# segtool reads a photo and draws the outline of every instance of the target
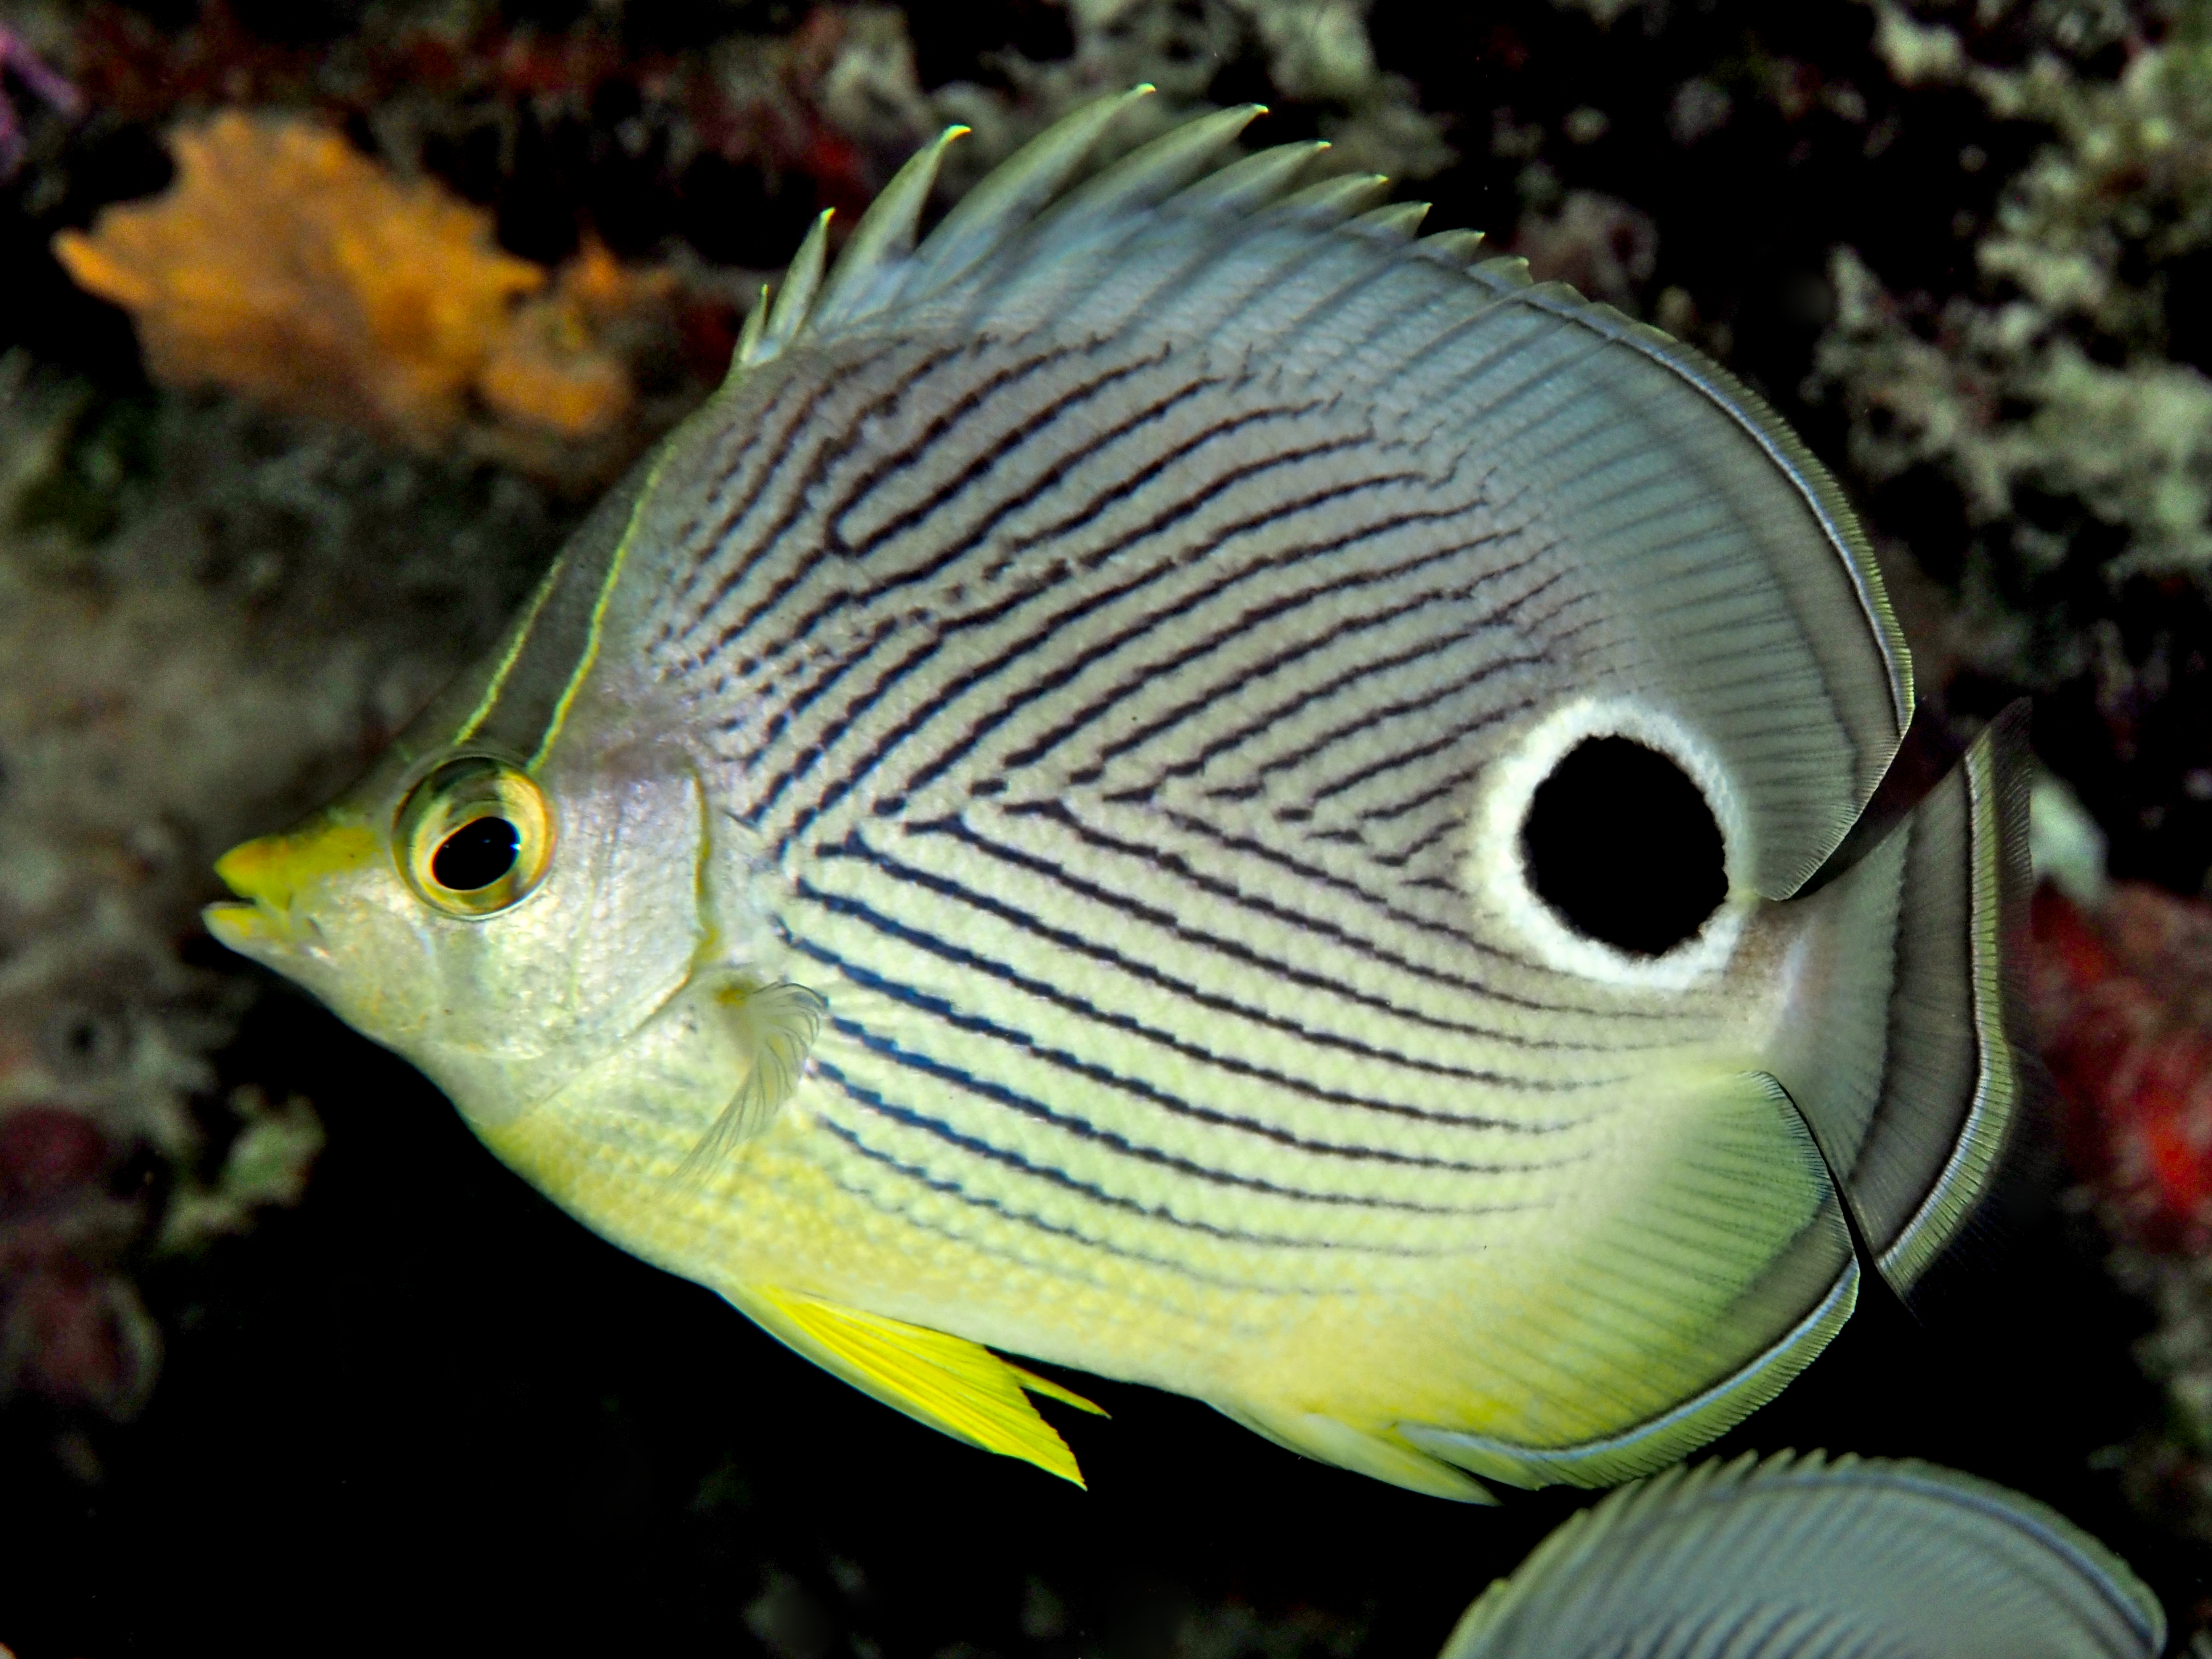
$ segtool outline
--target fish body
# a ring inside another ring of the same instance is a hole
[[[1674,1470],[1614,1493],[1553,1532],[1510,1579],[1498,1581],[1468,1611],[1443,1650],[1443,1659],[1848,1659],[1864,1655],[1926,1656],[1928,1659],[2154,1659],[2165,1650],[2166,1619],[2155,1596],[2112,1552],[2045,1506],[1989,1482],[1923,1462],[1784,1454]]]
[[[922,1421],[1074,1477],[1074,1463],[1024,1391],[1071,1396],[988,1348],[1192,1394],[1293,1449],[1443,1497],[1483,1498],[1479,1480],[1611,1482],[1680,1456],[1783,1387],[1849,1316],[1858,1284],[1854,1221],[1877,1269],[1907,1287],[1961,1223],[2009,1131],[2015,1085],[2002,970],[2021,835],[2005,732],[1987,737],[1890,831],[1847,843],[1904,745],[1914,708],[1909,658],[1859,534],[1827,477],[1748,393],[1672,341],[1375,203],[1377,180],[1294,186],[1311,145],[1224,161],[1249,110],[1194,121],[1078,186],[1068,183],[1121,100],[1051,130],[914,243],[941,143],[900,174],[828,269],[820,225],[749,327],[729,384],[598,508],[492,656],[430,707],[362,783],[309,823],[233,851],[209,925],[423,1068],[512,1168],[623,1249],[714,1288],[789,1344]],[[1662,897],[1676,915],[1650,938],[1551,893],[1550,866]],[[1559,791],[1616,750],[1633,763],[1579,811]]]

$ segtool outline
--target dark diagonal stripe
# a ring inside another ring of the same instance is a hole
[[[1040,1234],[1076,1244],[1112,1258],[1142,1263],[1194,1283],[1238,1291],[1258,1291],[1270,1294],[1357,1297],[1371,1294],[1371,1286],[1316,1287],[1260,1279],[1240,1279],[1208,1272],[1175,1259],[1049,1221],[987,1194],[972,1193],[957,1182],[868,1145],[853,1130],[830,1118],[823,1118],[821,1127],[866,1162],[884,1169],[932,1193],[951,1198],[978,1212],[996,1216]],[[1048,1269],[1016,1253],[959,1231],[863,1188],[832,1166],[818,1165],[833,1186],[878,1212],[984,1255],[1061,1279],[1076,1278],[1098,1286],[1100,1280],[1055,1264]],[[1110,1287],[1117,1297],[1128,1297],[1127,1287],[1118,1279]]]
[[[1451,1115],[1401,1102],[1352,1094],[1210,1049],[1170,1031],[1148,1025],[1125,1012],[1103,1008],[1056,985],[1021,974],[1008,964],[977,954],[931,933],[899,922],[854,900],[822,891],[802,883],[801,896],[957,968],[981,974],[1072,1014],[1164,1048],[1192,1060],[1328,1105],[1352,1109],[1447,1128],[1532,1134],[1558,1133],[1580,1126],[1587,1117],[1522,1121],[1484,1115]],[[951,1006],[942,1000],[872,972],[810,939],[787,936],[793,948],[891,998],[933,1012]]]
[[[832,1019],[832,1027],[892,1063],[1009,1109],[1024,1119],[1047,1126],[1132,1160],[1194,1177],[1208,1184],[1239,1188],[1301,1203],[1395,1211],[1423,1215],[1452,1217],[1507,1212],[1519,1206],[1440,1206],[1405,1200],[1300,1188],[1206,1164],[1133,1140],[1124,1134],[1058,1109],[1019,1091],[902,1046],[851,1020]]]
[[[1520,1049],[1565,1053],[1599,1052],[1601,1046],[1533,1037],[1493,1027],[1449,1019],[1399,1004],[1265,954],[1246,945],[1185,925],[1167,911],[1072,874],[1054,862],[988,839],[959,820],[945,820],[927,827],[931,832],[945,834],[985,856],[1036,875],[1076,896],[1146,923],[1199,950],[1258,969],[1265,975],[1442,1033],[1503,1044]],[[1303,1035],[1314,1041],[1328,1041],[1318,1029],[1297,1027]],[[1409,1055],[1395,1054],[1401,1063],[1420,1064]],[[1609,1042],[1601,1048],[1611,1053],[1621,1046]],[[1528,1004],[1548,1010],[1551,1005]]]
[[[1467,994],[1486,1000],[1548,1012],[1561,1012],[1558,1005],[1522,998],[1484,981],[1418,962],[1329,921],[1311,915],[1198,871],[1178,854],[1113,836],[1088,824],[1059,803],[1036,803],[1004,808],[1008,817],[1036,817],[1057,823],[1085,844],[1139,861],[1163,875],[1267,920],[1331,940],[1365,960],[1405,973],[1443,990]],[[1602,1045],[1561,1042],[1527,1044],[1571,1051],[1642,1052],[1672,1045],[1624,1043],[1610,1040]],[[916,825],[914,830],[927,833],[938,826]]]
[[[1337,1250],[1416,1260],[1461,1253],[1461,1249],[1420,1249],[1356,1241],[1249,1232],[1175,1214],[1172,1211],[1106,1191],[1058,1169],[1037,1164],[1009,1149],[998,1147],[964,1133],[948,1124],[890,1101],[846,1076],[841,1070],[817,1056],[812,1062],[816,1069],[855,1103],[888,1121],[923,1132],[969,1156],[1012,1170],[1100,1206],[1235,1244],[1302,1249]]]
[[[1417,1057],[1306,1025],[1200,988],[1096,940],[1046,923],[1030,913],[924,870],[901,863],[870,848],[854,833],[842,846],[817,845],[816,851],[823,859],[850,858],[863,860],[900,880],[912,882],[962,904],[1009,922],[1040,939],[1171,992],[1194,1005],[1235,1016],[1322,1046],[1428,1073],[1509,1089],[1549,1094],[1603,1086],[1626,1080],[1625,1077],[1564,1081],[1526,1078]],[[1574,1046],[1508,1033],[1495,1033],[1496,1040],[1516,1048],[1553,1051]],[[1493,1035],[1474,1026],[1447,1027],[1460,1035],[1486,1038]],[[1030,860],[1048,874],[1056,873],[1041,860]],[[1320,981],[1321,987],[1340,995],[1339,988]]]

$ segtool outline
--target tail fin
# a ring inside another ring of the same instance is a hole
[[[1823,1012],[1822,1036],[1808,1038],[1784,1079],[1837,1176],[1863,1243],[1883,1277],[1905,1295],[1967,1224],[2019,1131],[2025,1112],[2025,1003],[2019,981],[2030,878],[2027,853],[2027,704],[2019,703],[1991,724],[1888,838],[1805,903],[1832,907],[1830,952],[1887,951],[1893,966],[1884,994],[1851,998],[1839,974]]]

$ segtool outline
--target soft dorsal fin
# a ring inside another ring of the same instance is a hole
[[[882,1402],[957,1438],[988,1451],[1022,1459],[1080,1486],[1085,1484],[1073,1452],[1026,1397],[1037,1394],[1093,1414],[1105,1415],[1097,1405],[964,1339],[794,1292],[761,1287],[724,1292],[736,1306],[787,1346]]]

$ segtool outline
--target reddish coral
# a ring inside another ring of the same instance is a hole
[[[2046,1057],[2066,1103],[2065,1137],[2074,1165],[2099,1189],[2118,1230],[2145,1248],[2202,1254],[2212,1247],[2212,905],[2181,899],[2148,884],[2122,884],[2098,914],[2087,915],[2049,885],[2037,892],[2033,910],[2033,993]]]
[[[113,1152],[89,1117],[63,1107],[30,1103],[0,1115],[0,1396],[21,1389],[65,1407],[88,1407],[116,1419],[131,1416],[143,1403],[159,1367],[160,1339],[132,1285],[116,1263],[143,1223],[137,1206],[110,1197],[101,1182]]]

